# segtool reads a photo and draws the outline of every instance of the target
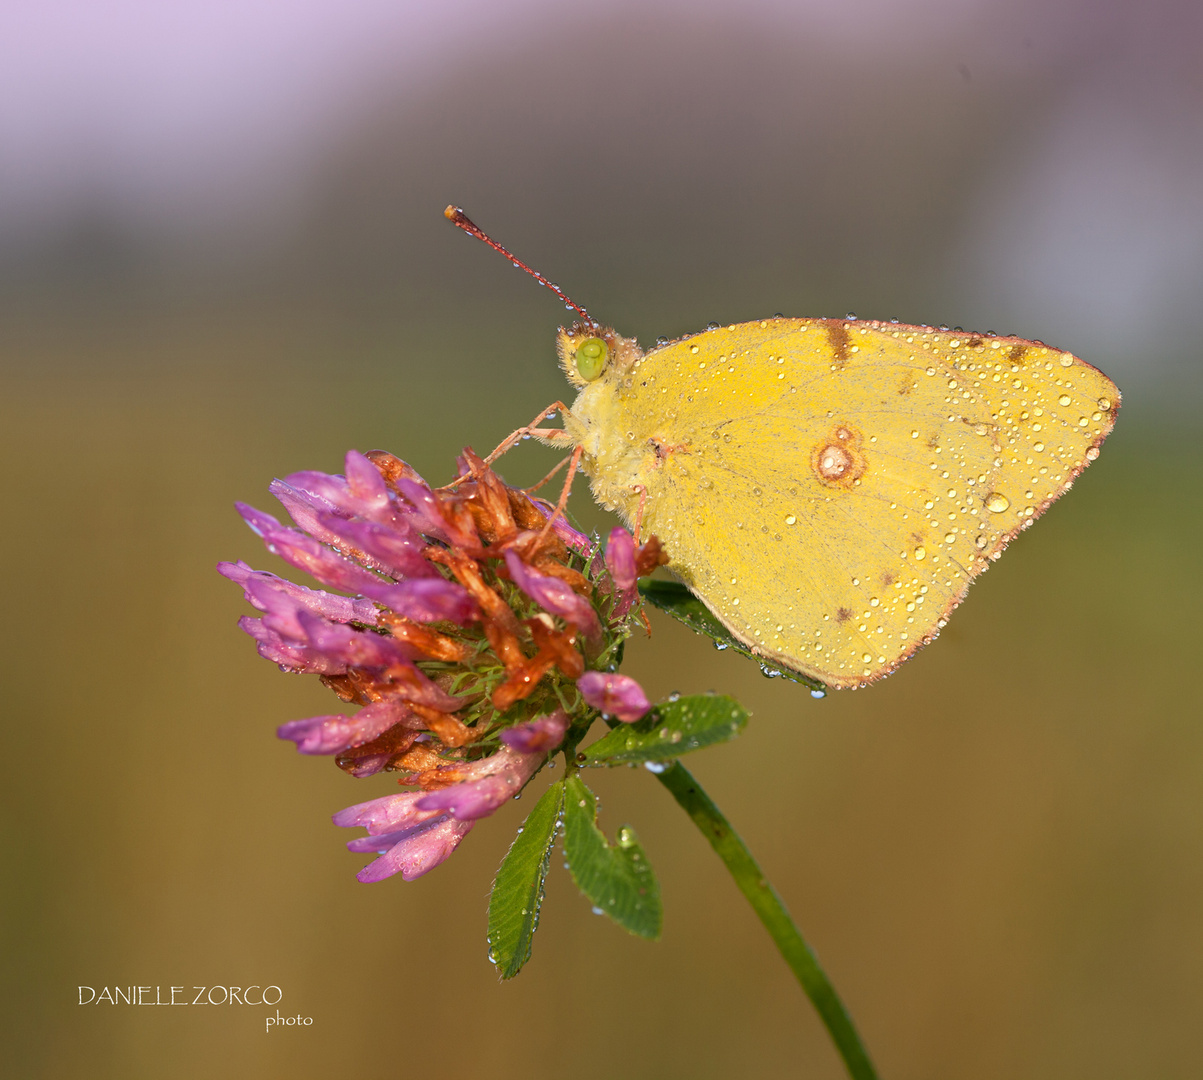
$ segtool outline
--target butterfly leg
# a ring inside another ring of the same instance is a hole
[[[531,487],[522,489],[524,494],[530,495],[537,491],[544,486],[570,461],[571,455],[569,455],[559,461],[547,475]]]
[[[636,485],[631,489],[639,493],[640,499],[635,519],[633,537],[634,541],[637,546],[641,545],[641,535],[642,521],[647,498],[647,488],[642,485]],[[641,621],[648,638],[652,633],[652,628],[645,607],[641,607],[640,614]]]
[[[582,447],[577,445],[568,459],[569,466],[558,502],[552,514],[548,518],[541,535],[546,535],[551,529],[555,520],[563,514],[583,451]]]
[[[641,485],[636,485],[631,489],[638,493],[640,497],[639,504],[634,525],[634,532],[633,537],[637,546],[641,543],[641,530],[643,517],[647,499],[647,490],[645,486]]]
[[[568,412],[568,408],[561,401],[556,401],[540,412],[530,424],[518,429],[509,435],[485,460],[485,464],[490,464],[524,438],[533,436],[546,441],[553,445],[562,444],[569,438],[561,429],[542,429],[537,426],[556,411]]]
[[[571,442],[570,437],[560,429],[544,429],[536,426],[557,411],[568,412],[567,406],[557,400],[538,414],[530,424],[515,430],[484,459],[484,463],[487,467],[523,439],[529,437],[535,437],[551,445],[564,445]],[[440,491],[453,490],[467,478],[467,473],[443,486]],[[562,462],[548,476],[531,490],[535,490],[547,481],[562,466]]]

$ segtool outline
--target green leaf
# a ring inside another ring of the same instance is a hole
[[[662,908],[658,883],[643,850],[631,828],[625,825],[619,830],[617,844],[612,846],[596,824],[596,797],[577,775],[566,781],[564,850],[570,871],[577,885],[593,904],[596,911],[603,913],[632,933],[651,940],[659,939],[662,923]]]
[[[639,591],[646,600],[684,624],[695,632],[710,637],[721,651],[730,648],[756,661],[767,677],[781,677],[808,686],[814,690],[826,690],[826,686],[818,680],[791,670],[753,653],[750,647],[733,636],[716,616],[684,585],[679,582],[653,579],[639,581]]]
[[[685,753],[734,738],[746,725],[748,714],[733,698],[708,694],[680,698],[658,704],[642,719],[632,724],[618,724],[607,734],[584,750],[577,761],[588,767],[663,761],[674,759]]]
[[[564,797],[564,781],[552,785],[539,800],[526,820],[500,867],[493,885],[488,912],[489,959],[496,964],[502,979],[509,979],[517,974],[530,957],[533,935],[537,927],[552,850],[560,826]]]

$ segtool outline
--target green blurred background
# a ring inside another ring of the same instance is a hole
[[[531,799],[484,821],[449,862],[419,882],[360,886],[331,812],[393,789],[387,777],[358,782],[274,739],[275,725],[334,704],[316,681],[282,676],[233,625],[246,605],[212,567],[223,558],[279,569],[231,510],[236,498],[270,509],[269,479],[304,467],[337,471],[346,448],[389,448],[438,481],[466,443],[484,451],[564,392],[551,347],[558,302],[440,217],[453,201],[603,319],[644,341],[773,313],[880,317],[1018,333],[1074,350],[1113,375],[1126,395],[1117,430],[1076,488],[977,585],[938,642],[881,685],[816,700],[653,615],[654,637],[630,644],[627,667],[656,695],[719,689],[754,711],[743,738],[688,761],[760,858],[851,1008],[884,1078],[1195,1077],[1203,1073],[1203,717],[1198,664],[1201,551],[1198,306],[1203,290],[1203,25],[1197,5],[989,0],[727,5],[416,5],[252,4],[20,3],[9,9],[0,71],[0,295],[5,596],[4,1039],[7,1075],[29,1077],[838,1077],[842,1071],[807,1003],[701,837],[644,770],[594,774],[606,829],[635,824],[663,883],[665,938],[649,945],[595,916],[556,864],[531,964],[503,986],[484,957],[489,882]],[[280,1012],[314,1022],[264,1033],[265,1008],[77,1006],[77,985],[251,985],[281,986]],[[528,484],[555,461],[550,451],[525,445],[504,460],[507,480]],[[581,488],[575,510],[592,527],[608,525]]]

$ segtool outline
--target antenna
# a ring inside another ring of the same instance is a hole
[[[450,205],[444,210],[444,216],[455,225],[471,235],[481,240],[511,261],[514,266],[523,270],[552,291],[570,308],[576,311],[589,323],[594,326],[598,325],[597,321],[582,307],[569,298],[562,289],[512,255],[505,247],[495,241],[469,219],[461,208]]]

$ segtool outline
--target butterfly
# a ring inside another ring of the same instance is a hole
[[[559,362],[578,392],[559,429],[523,429],[553,445],[572,448],[598,502],[647,534],[658,536],[669,556],[669,568],[752,654],[833,688],[857,688],[884,677],[937,635],[975,577],[1072,485],[1113,428],[1121,397],[1112,380],[1074,355],[1035,341],[892,322],[780,317],[711,328],[647,350],[596,321],[536,273],[584,318],[558,334]]]

